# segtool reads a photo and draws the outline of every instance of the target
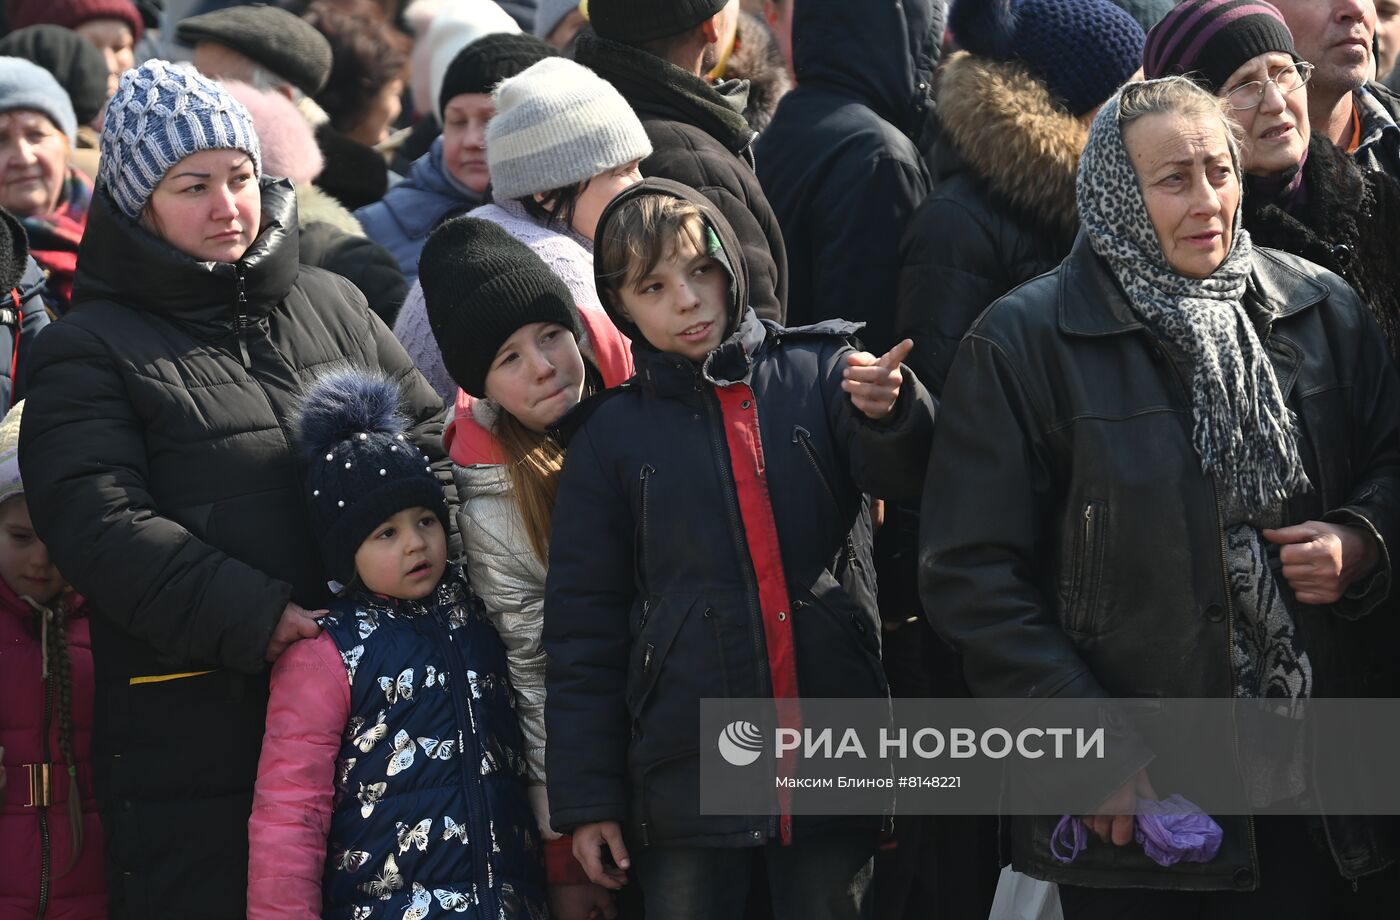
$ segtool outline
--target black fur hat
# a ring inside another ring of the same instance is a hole
[[[442,489],[431,469],[428,457],[406,435],[407,420],[401,409],[400,392],[394,383],[382,375],[347,367],[319,378],[305,395],[293,418],[296,447],[306,465],[305,484],[311,517],[328,575],[341,584],[350,584],[355,577],[354,556],[365,539],[386,519],[405,509],[420,506],[433,510],[447,529],[448,513]]]
[[[4,298],[6,304],[11,291],[18,285],[26,270],[29,255],[27,235],[19,220],[6,210],[0,207],[0,298]]]

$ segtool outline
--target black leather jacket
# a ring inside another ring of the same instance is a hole
[[[990,307],[963,340],[947,381],[924,494],[920,560],[922,597],[933,626],[963,653],[969,685],[979,696],[1007,698],[1231,697],[1234,685],[1230,654],[1234,614],[1225,560],[1220,495],[1192,447],[1188,368],[1146,329],[1082,234],[1059,269],[1022,285]],[[1313,663],[1316,697],[1374,696],[1383,668],[1369,634],[1382,618],[1364,619],[1390,591],[1391,550],[1400,534],[1400,386],[1383,337],[1369,312],[1340,278],[1296,257],[1256,247],[1248,299],[1253,315],[1275,314],[1262,337],[1287,404],[1298,416],[1301,454],[1314,489],[1286,502],[1285,522],[1320,520],[1360,525],[1377,538],[1382,562],[1359,594],[1329,607],[1294,605],[1299,639]],[[1212,863],[1161,869],[1134,847],[1094,846],[1063,867],[1048,852],[1053,816],[1011,821],[1012,856],[1017,868],[1043,878],[1083,885],[1196,889],[1253,888],[1259,876],[1250,820],[1222,818],[1226,844]],[[1328,817],[1325,826],[1340,872],[1352,878],[1380,870],[1390,859],[1375,819]],[[1143,764],[1125,759],[1104,767],[1105,796]],[[1222,758],[1222,769],[1234,769],[1231,751],[1146,751],[1148,757]]]

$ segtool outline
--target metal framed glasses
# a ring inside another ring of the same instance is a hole
[[[1297,62],[1280,68],[1269,80],[1248,82],[1240,85],[1225,95],[1226,104],[1235,111],[1252,109],[1260,105],[1269,85],[1274,84],[1281,94],[1288,94],[1301,88],[1308,82],[1315,68],[1311,63]]]

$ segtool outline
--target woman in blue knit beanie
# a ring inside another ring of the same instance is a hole
[[[268,698],[267,666],[293,642],[319,633],[314,614],[330,596],[286,423],[307,382],[332,362],[389,376],[404,393],[410,435],[449,484],[451,471],[441,448],[439,400],[355,288],[338,276],[299,264],[297,207],[291,182],[262,175],[259,143],[246,109],[216,82],[155,59],[123,75],[102,129],[102,163],[80,252],[71,312],[36,342],[20,449],[35,529],[96,611],[91,631],[98,686],[94,728],[95,771],[114,917],[244,918],[248,869],[247,831]]]

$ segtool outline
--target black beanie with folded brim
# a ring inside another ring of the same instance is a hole
[[[448,104],[454,97],[464,94],[490,94],[498,84],[517,75],[545,58],[560,56],[557,49],[531,34],[497,33],[484,36],[462,49],[452,61],[445,72],[439,94],[439,122],[445,122],[445,111]]]
[[[727,6],[729,0],[589,0],[589,22],[595,34],[602,38],[625,44],[634,45],[683,33],[717,14]]]
[[[534,251],[493,222],[461,216],[445,223],[430,236],[420,256],[419,276],[430,325],[442,355],[444,366],[460,388],[474,397],[485,397],[485,378],[500,348],[521,326],[538,322],[556,323],[570,329],[577,340],[582,335],[577,310],[567,286]]]

